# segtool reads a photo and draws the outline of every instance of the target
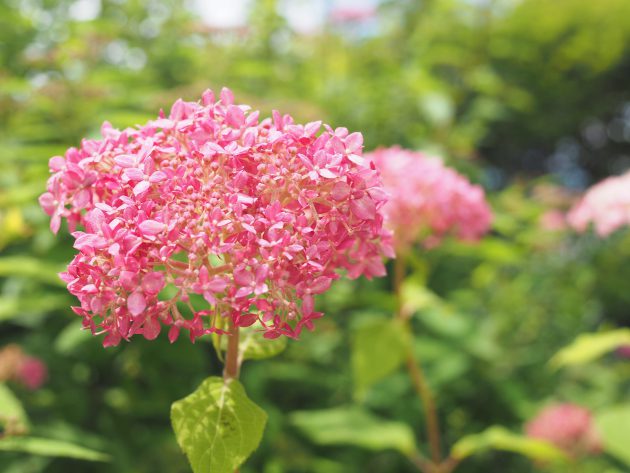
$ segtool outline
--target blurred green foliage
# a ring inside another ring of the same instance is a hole
[[[170,428],[168,414],[171,403],[188,395],[221,366],[210,340],[193,345],[183,338],[171,346],[164,337],[104,350],[99,341],[83,331],[68,307],[74,302],[55,275],[73,257],[71,238],[52,235],[36,200],[46,185],[48,158],[97,133],[104,119],[120,127],[142,123],[179,97],[195,101],[205,88],[233,87],[239,101],[268,112],[273,108],[292,113],[299,120],[323,119],[364,133],[367,147],[396,144],[440,152],[457,168],[496,190],[490,196],[496,216],[493,233],[476,246],[450,242],[432,251],[417,250],[406,286],[406,302],[414,313],[415,351],[435,392],[447,446],[496,424],[517,432],[549,400],[578,402],[597,411],[628,403],[630,366],[613,353],[584,365],[555,370],[548,363],[552,356],[582,333],[630,325],[630,234],[621,231],[604,241],[542,226],[547,211],[566,208],[567,202],[553,182],[575,183],[575,176],[598,178],[627,164],[630,54],[630,3],[626,0],[497,0],[478,3],[464,0],[386,1],[380,7],[378,32],[358,36],[341,24],[328,24],[320,33],[297,34],[277,11],[279,1],[254,1],[247,28],[208,28],[176,0],[103,0],[100,14],[91,21],[74,21],[68,14],[73,2],[65,0],[0,0],[0,346],[18,342],[27,352],[46,360],[50,373],[45,388],[32,392],[11,384],[0,411],[15,397],[24,407],[34,436],[109,454],[109,463],[87,463],[76,459],[0,452],[1,472],[185,472],[190,470]],[[388,281],[338,281],[318,303],[326,315],[313,334],[306,334],[275,359],[246,361],[241,378],[249,396],[270,414],[262,445],[241,471],[270,473],[411,472],[414,466],[396,450],[409,451],[408,426],[414,431],[419,450],[426,451],[422,412],[394,349],[370,372],[374,359],[351,354],[352,346],[376,343],[369,326],[391,316],[394,306]],[[466,459],[461,472],[579,471],[571,467],[536,464],[511,453],[492,451]],[[627,458],[608,454],[580,463],[581,473],[628,472]],[[375,427],[394,432],[375,449]],[[339,442],[320,441],[322,428],[332,428]],[[267,356],[252,339],[251,358]],[[618,427],[608,415],[603,421],[619,439]],[[354,438],[347,428],[355,423],[363,432]],[[496,437],[473,437],[485,446]],[[351,407],[359,390],[360,406]]]

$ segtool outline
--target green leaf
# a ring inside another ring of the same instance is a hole
[[[42,294],[35,298],[31,297],[0,297],[0,322],[16,318],[20,318],[20,322],[28,322],[24,314],[39,314],[49,312],[56,309],[63,308],[68,308],[71,304],[70,296],[53,294]]]
[[[0,442],[0,451],[21,452],[28,453],[34,455],[53,457],[62,457],[71,458],[89,461],[109,461],[108,455],[68,442],[35,437],[27,437],[13,436],[4,438]]]
[[[363,321],[353,332],[351,359],[356,398],[360,398],[364,396],[370,386],[396,370],[404,362],[405,347],[408,342],[403,326],[399,321],[392,319],[372,319]]]
[[[25,432],[29,427],[29,423],[27,415],[23,408],[21,403],[15,396],[11,390],[4,384],[0,382],[0,426],[6,429],[8,425],[12,429],[17,429]]]
[[[70,323],[62,330],[56,338],[54,344],[54,349],[59,353],[63,355],[68,355],[77,351],[84,343],[93,338],[91,331],[83,329],[81,321],[76,320]]]
[[[313,442],[319,445],[336,445],[340,444],[351,445],[375,451],[391,449],[399,451],[406,455],[412,455],[416,450],[415,440],[412,429],[405,423],[383,420],[358,407],[350,406],[323,410],[293,412],[290,417],[291,422],[299,429]]]
[[[518,434],[513,433],[502,427],[498,426],[493,426],[481,433],[463,437],[452,447],[452,454],[454,458],[461,460],[473,454],[489,450],[501,450],[515,452],[535,460],[542,461],[558,461],[566,459],[566,455],[554,446],[547,442],[541,440],[529,438]]]
[[[42,262],[40,259],[26,256],[12,256],[0,258],[0,276],[20,276],[57,286],[65,287],[66,284],[59,278],[58,273],[64,270],[64,267]]]
[[[178,443],[187,456],[195,473],[232,473],[247,459],[260,443],[267,418],[266,413],[248,398],[242,385],[236,380],[225,381],[219,377],[210,377],[203,382],[198,389],[185,398],[174,403],[171,409],[171,419]]]
[[[264,333],[261,329],[259,324],[257,323],[249,327],[243,327],[239,329],[240,334],[239,343],[239,361],[264,359],[273,357],[278,355],[286,349],[288,342],[287,337],[280,337],[276,339],[267,339],[263,337]],[[212,334],[211,340],[218,355],[223,359],[223,355],[227,348],[229,336]]]
[[[551,359],[550,363],[555,367],[559,367],[584,364],[592,361],[626,344],[630,345],[630,329],[624,328],[602,333],[579,335],[574,342],[562,349]]]
[[[630,466],[630,450],[628,447],[628,439],[630,439],[630,403],[624,405],[616,406],[597,413],[595,420],[599,433],[601,434],[605,451],[616,457]]]

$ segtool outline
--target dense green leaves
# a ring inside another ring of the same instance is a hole
[[[351,359],[355,389],[355,395],[360,398],[365,395],[368,388],[397,369],[404,360],[406,345],[409,341],[403,326],[399,321],[391,319],[378,319],[365,320],[358,324],[353,334]]]
[[[551,364],[556,367],[579,365],[593,361],[610,352],[624,345],[630,345],[630,329],[618,329],[606,332],[591,334],[583,334],[578,336],[574,342],[558,352],[551,361]]]
[[[624,404],[598,412],[595,419],[598,430],[602,437],[603,444],[605,451],[613,455],[630,467],[630,449],[628,448],[630,436],[630,404]]]
[[[514,452],[528,457],[534,460],[547,461],[567,460],[566,456],[563,452],[547,442],[522,436],[511,432],[502,427],[495,426],[489,428],[482,433],[466,436],[459,440],[452,448],[452,455],[456,458],[461,460],[471,455],[489,450],[501,450]]]
[[[291,414],[291,421],[299,429],[313,442],[320,445],[351,445],[371,450],[377,450],[394,449],[406,455],[410,455],[416,450],[413,432],[409,426],[400,422],[388,421],[377,417],[358,407],[351,406],[315,411],[299,411]]]
[[[78,445],[63,441],[34,437],[25,437],[17,436],[4,438],[0,440],[0,451],[13,452],[21,452],[39,456],[60,457],[70,458],[88,461],[107,462],[110,456]]]
[[[203,382],[196,391],[185,398],[174,403],[171,410],[171,420],[179,445],[186,454],[195,473],[231,473],[241,465],[257,447],[261,440],[267,418],[265,412],[248,398],[242,385],[236,380],[225,381],[219,377],[210,377]]]

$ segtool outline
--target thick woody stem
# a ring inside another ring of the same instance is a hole
[[[238,379],[240,370],[239,357],[239,328],[230,319],[229,326],[228,343],[223,374],[223,377],[226,382],[233,379]],[[239,473],[238,469],[233,472],[235,473]]]
[[[229,321],[230,327],[228,337],[228,343],[225,361],[223,376],[226,381],[230,379],[238,379],[239,375],[239,327],[234,324],[233,321]]]

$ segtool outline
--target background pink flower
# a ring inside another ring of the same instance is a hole
[[[526,434],[530,437],[546,440],[570,454],[576,456],[599,453],[602,448],[601,439],[595,427],[590,411],[580,406],[568,403],[548,406],[544,409],[531,421],[525,426]]]
[[[579,232],[584,232],[592,223],[597,234],[602,237],[606,237],[616,230],[630,223],[630,171],[622,175],[607,178],[588,189],[582,198],[570,211],[567,218],[569,225]]]
[[[404,249],[420,240],[426,247],[438,244],[445,235],[449,234],[464,240],[477,240],[488,230],[492,217],[483,189],[479,186],[473,185],[464,177],[444,165],[441,160],[429,157],[421,153],[394,147],[383,149],[379,149],[365,156],[374,163],[382,176],[385,188],[389,195],[389,200],[385,208],[387,225],[393,230],[397,249]]]
[[[169,337],[173,342],[184,328],[192,339],[221,329],[223,318],[229,316],[240,327],[260,322],[269,338],[285,335],[296,338],[303,327],[312,328],[313,320],[323,315],[313,311],[312,297],[326,290],[344,269],[350,278],[384,276],[383,256],[393,256],[390,233],[384,229],[382,208],[386,200],[377,170],[361,157],[363,137],[344,128],[333,129],[319,122],[297,125],[290,116],[276,113],[260,122],[259,114],[245,105],[236,105],[231,92],[224,88],[217,102],[211,90],[204,93],[200,103],[177,101],[168,114],[135,129],[117,130],[104,123],[101,140],[84,140],[79,149],[70,148],[63,157],[51,158],[48,192],[39,199],[44,209],[51,217],[51,230],[58,231],[61,218],[67,219],[78,253],[62,277],[81,304],[73,309],[94,334],[105,333],[104,346],[114,345],[139,333],[149,340],[158,336],[163,325],[169,326]]]
[[[9,381],[13,381],[19,383],[32,390],[39,389],[45,382],[48,376],[48,372],[46,364],[38,358],[27,355],[19,345],[15,344],[9,344],[0,349],[0,382]]]

